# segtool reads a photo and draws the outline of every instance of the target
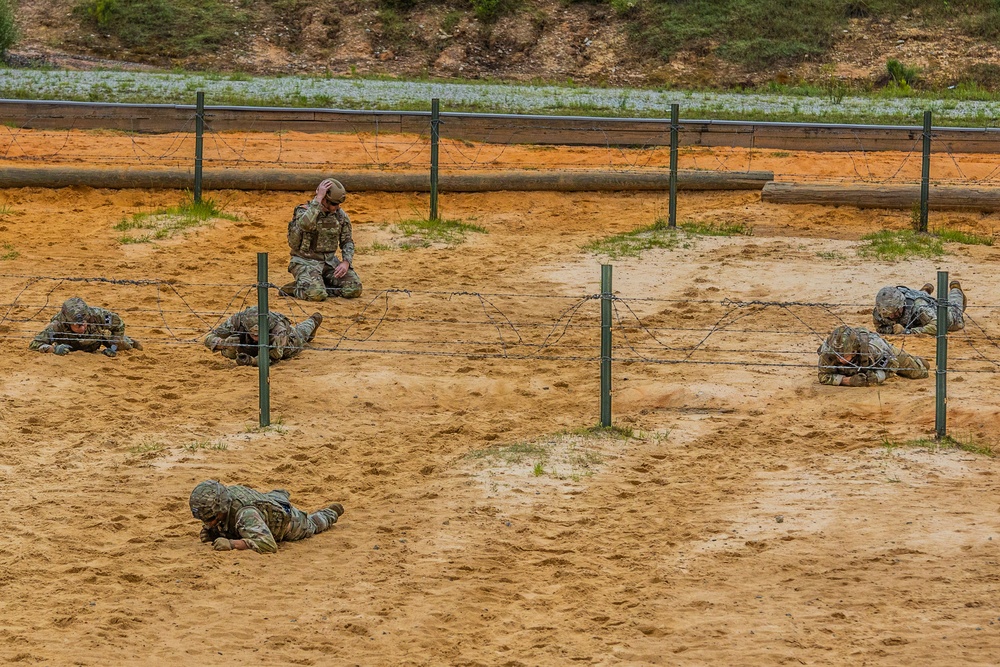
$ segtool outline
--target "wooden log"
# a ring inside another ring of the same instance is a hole
[[[761,196],[762,202],[784,204],[813,204],[833,206],[853,206],[859,208],[897,209],[910,209],[920,204],[920,184],[908,185],[813,184],[808,183],[770,182],[763,187]],[[933,210],[957,210],[987,212],[1000,211],[1000,188],[930,185],[928,207]]]
[[[597,171],[551,172],[522,170],[475,173],[445,173],[440,176],[439,189],[446,192],[534,191],[660,191],[669,189],[668,171],[636,172]],[[297,170],[204,170],[203,189],[305,191],[313,190],[320,181],[332,175],[341,179],[348,191],[427,192],[431,189],[429,174],[425,172],[404,172],[366,171],[336,172]],[[0,170],[0,188],[18,188],[22,187],[55,188],[82,186],[117,189],[140,188],[165,189],[191,189],[194,180],[193,169],[105,169],[60,167],[38,168],[8,167]],[[683,190],[759,190],[774,177],[772,172],[721,172],[680,170],[678,174],[678,187]]]

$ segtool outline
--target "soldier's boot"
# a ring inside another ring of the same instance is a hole
[[[143,345],[139,341],[132,339],[131,340],[131,344],[133,349],[135,350],[142,351],[143,349]]]
[[[934,289],[934,285],[930,283],[925,283],[920,290],[925,292],[929,295],[933,295]]]
[[[315,325],[313,330],[307,338],[307,342],[311,342],[315,336],[315,334],[324,319],[322,314],[318,312],[315,312],[308,318],[313,321]]]
[[[321,533],[328,529],[337,522],[344,511],[343,505],[339,503],[334,503],[329,506],[309,515],[309,518],[315,526],[315,533]]]
[[[962,311],[964,311],[967,303],[966,296],[958,280],[952,280],[949,285],[949,290],[956,290],[961,293],[963,302],[962,305]]]
[[[279,296],[295,298],[295,292],[296,280],[286,284],[279,288]]]

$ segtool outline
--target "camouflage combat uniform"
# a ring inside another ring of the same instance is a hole
[[[938,301],[926,291],[913,289],[903,286],[880,289],[880,296],[886,290],[896,290],[902,297],[902,307],[897,309],[882,308],[877,300],[873,313],[873,320],[877,332],[881,334],[899,333],[936,335],[938,331],[937,322],[937,313]],[[966,303],[964,291],[959,287],[953,287],[948,294],[948,331],[956,331],[964,329],[964,314]],[[894,324],[903,328],[902,332],[895,331]],[[933,289],[929,284],[926,289]]]
[[[222,324],[214,328],[206,337],[204,343],[212,351],[220,351],[223,356],[236,360],[238,364],[257,366],[257,358],[259,351],[258,342],[251,337],[258,335],[259,319],[258,308],[254,306],[233,315]],[[269,356],[272,364],[282,359],[288,359],[298,354],[313,337],[323,318],[321,314],[315,313],[294,327],[288,318],[280,313],[268,311],[269,335]]]
[[[881,384],[893,373],[909,379],[920,379],[928,377],[928,363],[922,358],[908,353],[890,344],[877,334],[866,329],[838,326],[818,348],[818,373],[820,384],[839,385],[842,379],[848,378],[848,386],[865,386]],[[841,356],[856,355],[852,361],[846,362],[837,357]]]
[[[125,324],[116,313],[102,308],[88,306],[80,297],[73,297],[64,302],[59,312],[52,317],[49,324],[30,342],[29,349],[44,352],[54,352],[64,354],[73,351],[98,352],[104,346],[104,355],[114,356],[117,351],[125,351],[133,349],[141,349],[142,345],[125,335]],[[71,328],[71,324],[86,324],[88,328],[82,333],[75,333]]]
[[[277,542],[301,540],[325,531],[333,525],[344,512],[343,506],[337,502],[308,515],[291,505],[289,492],[280,489],[262,493],[248,487],[236,485],[229,486],[210,480],[197,485],[191,495],[190,503],[193,516],[205,523],[200,535],[202,542],[213,542],[221,538],[228,540],[244,540],[248,548],[258,553],[277,553]],[[209,525],[216,517],[219,521],[213,525]]]
[[[337,250],[341,249],[343,261],[351,265],[355,249],[350,219],[342,207],[328,213],[324,212],[320,203],[312,201],[297,207],[288,227],[288,242],[292,253],[288,270],[295,278],[294,284],[283,289],[291,291],[296,298],[322,302],[329,296],[338,295],[345,298],[356,298],[362,294],[362,284],[352,265],[344,277],[335,279],[333,272],[338,263]]]

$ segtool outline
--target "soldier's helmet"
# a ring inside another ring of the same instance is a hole
[[[325,196],[325,201],[331,204],[340,204],[344,202],[346,198],[346,190],[342,184],[337,180],[331,178],[332,183]]]
[[[877,293],[876,297],[875,308],[877,313],[884,318],[889,319],[893,319],[899,316],[903,311],[905,304],[905,299],[903,293],[895,287],[884,287]]]
[[[259,325],[259,312],[256,306],[253,306],[243,311],[241,318],[241,323],[244,330],[255,336],[258,335]]]
[[[836,354],[843,356],[854,354],[860,351],[860,333],[855,329],[845,325],[841,325],[834,329],[827,340],[830,347]]]
[[[79,324],[87,322],[88,317],[90,314],[90,308],[80,297],[72,297],[64,302],[61,309],[61,314],[64,321],[70,323]]]
[[[226,486],[215,480],[207,480],[198,484],[191,493],[189,502],[192,514],[196,518],[206,523],[223,513],[228,512],[232,501],[231,495]]]

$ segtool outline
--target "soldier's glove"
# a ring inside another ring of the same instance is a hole
[[[70,346],[66,344],[58,344],[54,346],[53,351],[54,354],[62,356],[70,353],[72,350]]]
[[[202,527],[199,537],[201,542],[205,543],[213,541],[212,539],[210,530],[206,527]]]
[[[901,324],[895,323],[892,326],[892,334],[901,334],[906,333],[906,330]]]
[[[868,377],[863,373],[859,373],[852,376],[846,377],[844,382],[842,384],[853,387],[863,387],[868,386]]]
[[[879,384],[879,379],[878,374],[874,371],[866,371],[865,375],[868,386],[873,386]]]
[[[213,549],[216,551],[225,551],[234,550],[231,542],[228,538],[219,537],[214,540],[213,545]]]
[[[117,345],[112,345],[109,347],[101,350],[101,354],[110,358],[113,358],[117,356]]]
[[[258,366],[257,358],[244,353],[239,353],[236,357],[236,361],[237,365],[246,366]]]
[[[241,341],[239,335],[232,335],[216,343],[214,350],[220,351],[223,356],[232,359],[236,358]]]

